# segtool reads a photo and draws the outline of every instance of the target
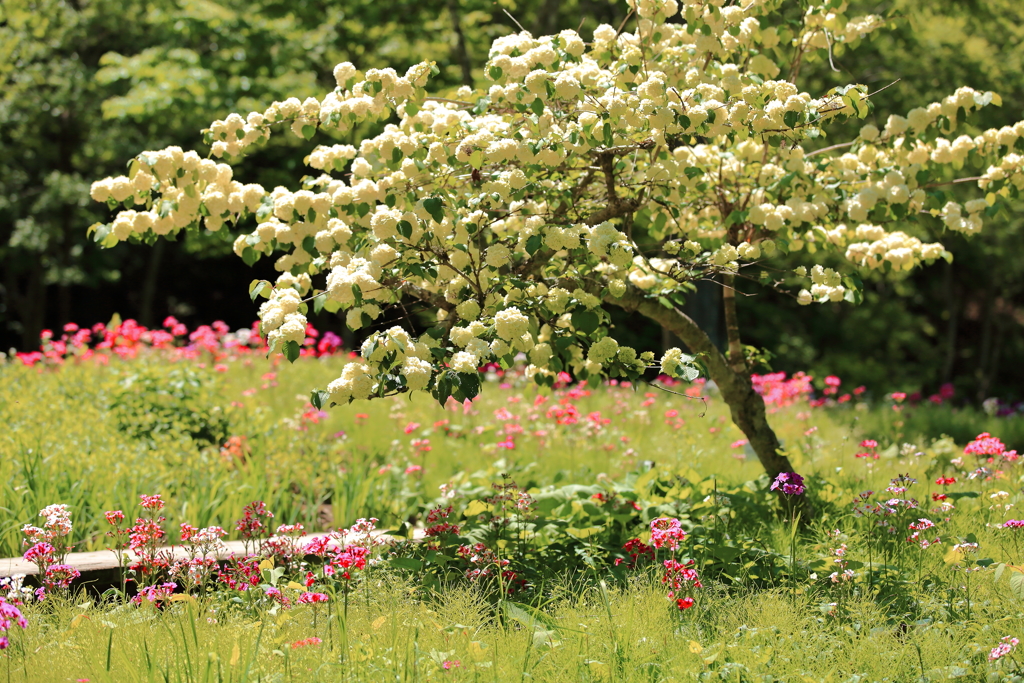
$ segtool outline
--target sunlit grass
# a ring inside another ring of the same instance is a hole
[[[411,586],[386,580],[370,584],[352,598],[346,616],[323,608],[315,617],[308,606],[277,614],[213,612],[200,601],[177,602],[167,610],[127,607],[100,609],[83,598],[30,608],[31,629],[17,634],[13,649],[0,662],[14,681],[270,681],[468,680],[621,681],[721,680],[730,681],[892,681],[945,680],[959,673],[962,680],[984,680],[989,667],[984,656],[1001,635],[1019,630],[1022,616],[983,612],[984,623],[958,625],[928,616],[913,623],[895,621],[874,600],[852,598],[846,619],[829,618],[805,595],[792,596],[783,590],[726,595],[711,588],[695,608],[681,614],[669,608],[659,582],[639,579],[626,588],[556,590],[540,621],[498,613],[473,587],[457,586],[423,602]],[[979,594],[979,605],[997,598],[987,586]],[[319,644],[298,644],[315,636]]]
[[[1003,636],[1019,636],[1024,618],[1024,582],[1012,582],[1013,565],[1024,565],[1020,539],[999,524],[1020,514],[1020,472],[1011,464],[1000,477],[963,477],[977,462],[953,466],[964,444],[919,439],[905,448],[900,414],[888,408],[811,409],[805,404],[772,409],[769,416],[817,506],[815,517],[797,529],[767,496],[764,472],[712,391],[707,404],[649,388],[597,387],[587,393],[544,392],[531,385],[494,379],[472,406],[440,406],[424,396],[348,405],[309,420],[308,389],[326,384],[339,371],[340,359],[309,360],[273,367],[266,360],[232,361],[226,373],[190,364],[207,390],[194,412],[225,417],[230,436],[245,436],[244,451],[222,456],[220,443],[196,441],[172,432],[139,440],[120,428],[110,408],[127,374],[169,371],[155,359],[106,367],[68,365],[54,371],[6,366],[0,369],[0,501],[0,555],[21,553],[19,528],[52,502],[71,505],[77,549],[106,548],[102,511],[121,508],[132,515],[140,493],[163,493],[169,530],[182,521],[229,526],[247,502],[263,499],[281,522],[302,522],[310,529],[337,527],[372,514],[387,528],[423,514],[444,483],[482,497],[504,472],[538,496],[555,486],[635,481],[656,476],[670,488],[648,493],[647,511],[680,505],[694,534],[681,552],[709,567],[715,553],[744,545],[771,551],[769,571],[718,563],[688,611],[676,610],[654,567],[631,574],[624,584],[603,567],[565,575],[559,557],[543,556],[545,580],[528,597],[536,613],[462,579],[437,590],[383,567],[370,573],[344,606],[337,598],[315,611],[308,605],[273,613],[235,606],[224,595],[179,599],[162,610],[59,595],[24,608],[30,628],[12,630],[12,647],[0,657],[0,680],[23,681],[552,681],[828,681],[1011,680],[1012,659],[989,663],[986,656]],[[938,542],[924,550],[904,541],[909,529],[886,535],[872,518],[854,515],[854,499],[865,490],[882,491],[900,473],[919,479],[906,494],[920,501],[899,524],[925,517],[936,521]],[[832,583],[833,549],[843,542],[857,578],[846,587]],[[547,410],[568,399],[580,412],[576,424],[558,424]],[[855,457],[867,437],[880,440],[879,459]],[[499,447],[509,423],[523,426],[512,450]],[[968,562],[951,547],[968,539],[980,545]],[[957,476],[949,488],[934,484],[936,477]],[[943,511],[931,495],[951,494]]]

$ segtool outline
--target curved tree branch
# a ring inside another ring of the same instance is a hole
[[[734,371],[725,355],[716,347],[707,334],[694,320],[677,307],[666,307],[658,302],[645,298],[637,288],[630,286],[620,299],[607,294],[604,298],[605,303],[644,315],[681,339],[692,353],[701,354],[708,368],[710,377],[716,384],[725,402],[729,407],[733,421],[745,435],[769,477],[773,479],[780,473],[793,472],[792,465],[784,454],[778,439],[767,420],[764,400],[754,389],[748,373]],[[809,518],[811,510],[809,501],[802,496],[797,499],[782,502],[796,504],[804,520]]]

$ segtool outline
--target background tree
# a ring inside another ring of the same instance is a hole
[[[386,62],[402,70],[429,54],[442,70],[430,87],[438,95],[465,81],[467,60],[478,83],[483,81],[483,58],[493,37],[517,30],[513,19],[537,35],[559,26],[578,27],[586,37],[599,23],[620,24],[622,6],[609,0],[490,2],[476,1],[392,4],[387,11],[371,2],[281,4],[277,3],[189,2],[134,3],[129,0],[12,0],[0,6],[2,149],[6,162],[0,176],[0,347],[35,348],[39,327],[106,319],[115,311],[151,324],[171,312],[196,324],[221,317],[237,327],[246,324],[242,297],[231,286],[245,271],[218,236],[191,237],[150,250],[138,247],[102,252],[83,239],[80,228],[103,217],[86,199],[86,176],[120,171],[124,159],[144,144],[194,147],[211,111],[261,109],[284,94],[279,84],[292,83],[304,95],[330,86],[329,65],[346,59],[361,65]],[[962,398],[1018,397],[1024,369],[1009,361],[1024,354],[1023,272],[1003,255],[1022,247],[1016,211],[995,218],[1000,227],[969,241],[953,235],[944,239],[958,257],[951,263],[913,271],[898,279],[866,277],[867,302],[859,308],[830,303],[811,315],[787,297],[739,286],[738,313],[747,323],[746,342],[773,351],[772,369],[842,375],[844,381],[878,390],[934,390],[952,380]],[[1013,122],[1014,104],[1024,98],[1021,40],[1024,7],[1010,0],[937,4],[918,0],[879,3],[853,0],[848,15],[877,13],[887,20],[887,29],[867,36],[852,54],[836,44],[832,61],[813,55],[801,65],[807,90],[818,93],[843,82],[864,82],[874,89],[903,80],[873,97],[881,112],[902,111],[945,97],[950,82],[1003,93],[1009,106],[983,110],[963,124],[973,133]],[[269,187],[295,176],[300,158],[294,140],[280,139],[243,162],[246,175]],[[723,339],[720,285],[701,280],[684,307],[721,346]],[[641,350],[661,350],[674,343],[635,316],[613,313],[619,339]],[[771,299],[772,317],[758,316],[759,298]],[[340,323],[321,316],[316,325],[333,327]],[[258,275],[269,278],[273,270],[261,262]],[[245,72],[257,64],[259,79]]]
[[[94,182],[92,198],[126,208],[111,223],[92,226],[97,243],[148,242],[183,231],[219,233],[253,215],[257,229],[235,236],[232,249],[249,265],[276,252],[277,283],[254,281],[249,294],[268,298],[259,313],[271,347],[294,359],[305,336],[307,307],[343,310],[353,331],[418,302],[437,312],[437,323],[423,334],[397,325],[369,336],[360,349],[365,363],[352,363],[314,399],[316,405],[427,389],[439,400],[473,398],[479,389],[478,366],[494,358],[507,367],[519,351],[529,358],[528,374],[543,386],[569,368],[577,378],[642,378],[654,359],[615,341],[606,306],[637,312],[678,336],[699,356],[769,475],[792,471],[750,381],[751,353],[742,341],[735,286],[738,279],[793,294],[801,304],[862,300],[859,270],[904,273],[924,262],[952,258],[941,243],[923,241],[931,227],[972,235],[1024,186],[1024,158],[1014,153],[1024,123],[966,136],[961,125],[970,111],[1000,102],[998,95],[962,87],[940,101],[861,127],[855,138],[821,146],[831,120],[867,117],[873,93],[863,86],[845,86],[814,96],[794,86],[804,63],[855,43],[885,23],[878,15],[846,17],[838,0],[812,4],[794,21],[773,13],[774,6],[685,5],[682,23],[665,23],[680,9],[674,0],[638,1],[633,32],[599,25],[589,46],[572,30],[538,38],[524,32],[495,40],[485,71],[492,84],[485,92],[462,87],[457,99],[428,97],[425,87],[437,66],[420,62],[401,75],[389,68],[361,72],[346,61],[333,69],[337,87],[321,99],[292,97],[262,110],[218,119],[205,132],[212,159],[174,147],[138,154],[127,175]],[[374,122],[387,122],[382,132],[353,144],[318,145],[303,162],[318,173],[302,178],[297,190],[238,181],[227,163],[269,144],[281,126],[302,139],[359,134]],[[681,307],[696,280],[721,281],[728,346],[723,353]],[[659,360],[661,373],[695,379],[700,361],[671,348]],[[961,204],[941,187],[970,181],[982,189],[982,197]],[[975,177],[962,178],[965,166],[980,169]],[[815,262],[788,270],[796,258]]]

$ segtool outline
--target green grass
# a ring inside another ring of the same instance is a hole
[[[668,609],[660,582],[639,578],[623,590],[558,586],[546,607],[544,621],[498,615],[473,587],[454,587],[425,602],[416,599],[413,586],[386,580],[374,582],[352,597],[347,619],[322,609],[315,619],[309,606],[274,615],[213,613],[196,602],[177,603],[166,611],[128,607],[100,610],[87,602],[52,604],[29,611],[32,627],[16,639],[14,651],[0,666],[11,666],[11,680],[42,681],[338,681],[404,680],[515,681],[850,681],[987,680],[987,652],[1002,635],[1019,631],[1022,616],[1004,614],[998,597],[989,586],[978,592],[978,622],[969,626],[930,616],[909,624],[895,621],[872,599],[853,598],[846,619],[830,619],[804,595],[792,596],[785,591],[757,591],[730,595],[710,588],[695,608],[681,614]],[[316,636],[322,643],[293,649],[292,643]],[[458,668],[442,669],[444,661],[459,662]]]
[[[1004,465],[1002,478],[965,478],[976,462],[952,465],[964,443],[907,436],[911,416],[866,406],[810,410],[806,405],[777,409],[769,416],[816,504],[816,516],[798,533],[779,510],[756,459],[732,444],[741,437],[716,397],[705,404],[647,388],[600,387],[572,400],[581,415],[578,424],[558,425],[546,412],[567,394],[551,395],[527,384],[490,382],[471,410],[446,410],[424,397],[364,403],[334,409],[320,423],[302,423],[309,388],[326,384],[340,370],[339,358],[271,367],[266,360],[232,361],[226,374],[192,364],[171,366],[152,359],[100,367],[70,364],[58,370],[0,367],[0,555],[21,553],[19,528],[52,502],[72,505],[77,550],[105,548],[103,510],[122,509],[132,517],[140,493],[163,493],[169,529],[182,522],[228,526],[250,500],[263,499],[282,522],[302,522],[312,529],[343,526],[371,514],[394,530],[439,503],[453,505],[466,542],[482,541],[509,557],[530,586],[509,598],[492,584],[467,582],[462,565],[435,557],[455,550],[411,546],[387,551],[344,603],[337,593],[326,606],[273,610],[218,590],[156,608],[59,595],[24,608],[30,628],[12,633],[12,647],[0,656],[0,681],[355,681],[805,681],[838,683],[1015,680],[1016,660],[986,661],[1002,636],[1020,636],[1024,625],[1023,541],[998,525],[1022,514],[1021,466]],[[624,538],[640,535],[651,518],[677,516],[690,534],[679,555],[693,558],[704,582],[693,608],[680,612],[668,598],[656,566],[632,571],[612,565]],[[921,508],[901,511],[891,535],[876,526],[877,516],[855,516],[852,502],[862,490],[883,491],[891,478],[908,473],[920,481],[909,490]],[[499,506],[486,501],[506,473],[536,499],[536,510],[504,531],[493,530]],[[933,519],[939,542],[923,551],[904,540],[918,517]],[[856,579],[844,586],[829,581],[836,545],[843,542]],[[506,421],[500,409],[516,414],[523,430],[513,451],[498,448]],[[246,436],[245,459],[220,455],[223,437]],[[878,461],[854,458],[865,436],[883,442]],[[594,491],[638,503],[636,513],[592,501]],[[963,558],[951,549],[963,540],[979,543],[979,553]],[[938,512],[931,493],[948,492],[954,508]],[[451,484],[462,496],[440,500],[439,485]],[[611,421],[598,427],[586,417],[595,410]],[[950,488],[932,483],[939,475],[959,478]],[[322,643],[291,648],[312,636]],[[411,443],[429,438],[428,453]]]

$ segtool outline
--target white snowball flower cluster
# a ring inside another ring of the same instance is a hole
[[[267,335],[269,343],[274,346],[292,341],[300,344],[306,339],[306,319],[304,315],[298,312],[302,304],[301,297],[297,291],[290,287],[280,287],[274,289],[270,299],[262,304],[259,310],[259,316],[263,333]]]
[[[855,233],[856,237],[863,240],[871,240],[852,243],[847,247],[846,254],[847,259],[861,266],[875,269],[888,262],[894,270],[909,270],[924,260],[929,261],[949,255],[940,243],[924,243],[919,239],[900,231],[887,233],[881,226],[866,224],[857,227]]]
[[[358,362],[350,362],[344,366],[341,376],[329,383],[327,389],[331,401],[341,404],[347,403],[351,399],[365,399],[370,397],[374,390],[375,383],[371,367],[366,364]]]
[[[670,377],[675,377],[683,365],[683,354],[681,349],[673,347],[665,351],[661,360],[660,372]]]
[[[355,301],[357,291],[363,299],[376,300],[387,300],[390,296],[390,291],[379,283],[377,279],[382,273],[381,266],[372,261],[357,257],[349,259],[347,263],[340,264],[332,268],[328,276],[326,290],[330,298],[343,304]]]
[[[525,315],[516,307],[511,307],[499,312],[494,318],[497,335],[502,339],[508,341],[520,338],[529,332],[529,318]]]
[[[617,356],[619,349],[619,344],[612,337],[605,337],[591,346],[588,352],[587,359],[592,362],[600,364],[605,363],[613,359]]]
[[[842,278],[840,274],[831,268],[825,268],[816,264],[811,270],[812,287],[809,292],[813,298],[819,301],[842,301],[847,289],[841,284]]]

